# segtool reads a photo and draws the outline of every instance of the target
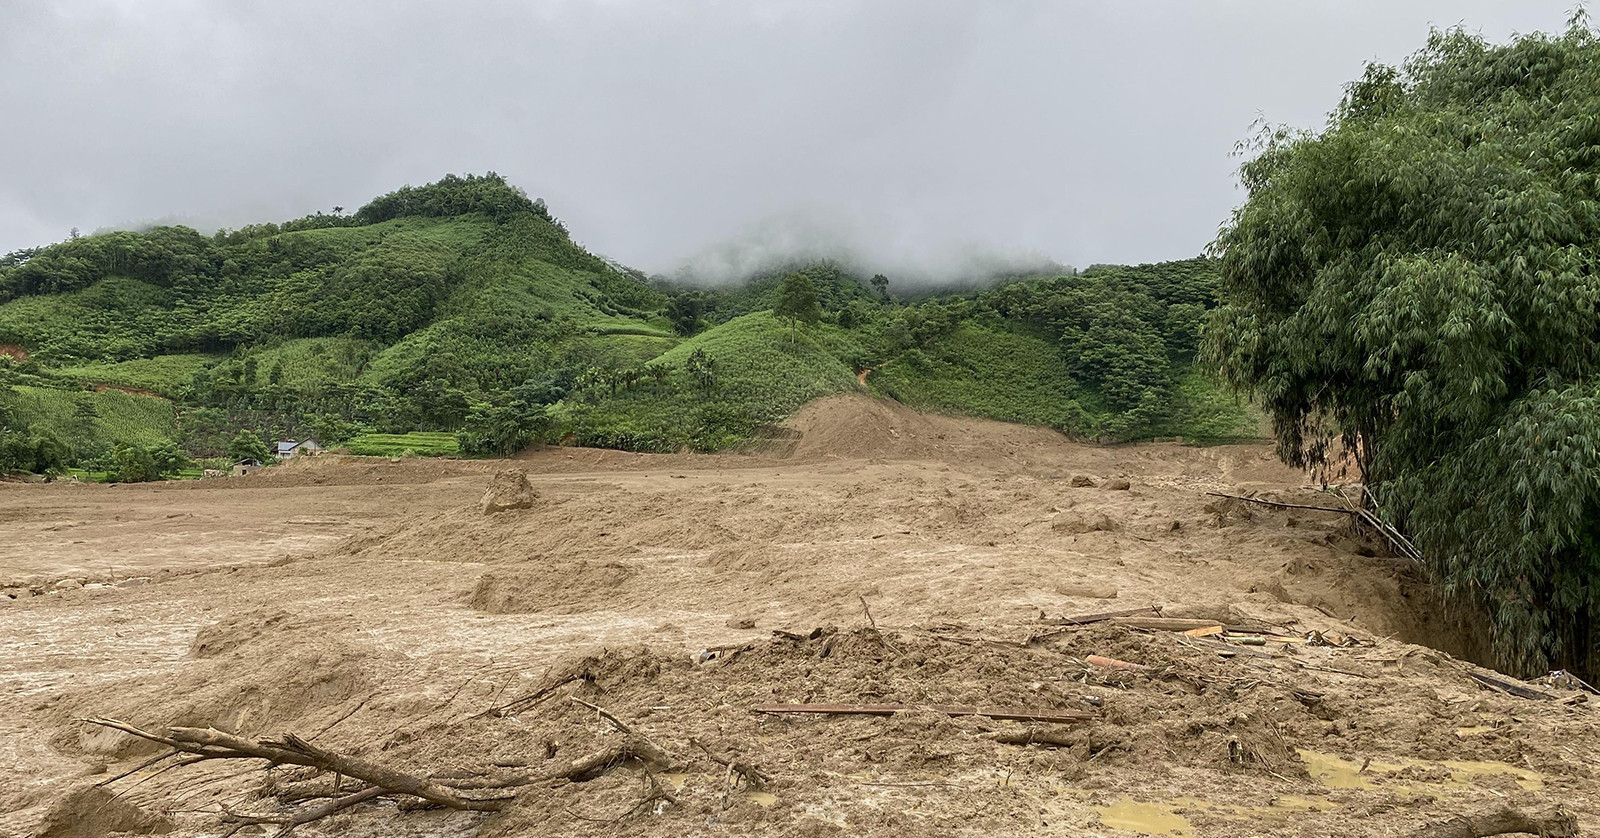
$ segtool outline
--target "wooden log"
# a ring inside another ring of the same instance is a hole
[[[1086,625],[1110,620],[1121,617],[1129,617],[1141,615],[1159,616],[1161,610],[1155,606],[1091,614],[1073,617],[1043,619],[1039,622],[1049,625],[1072,626]]]
[[[1126,627],[1159,631],[1181,632],[1212,627],[1223,628],[1224,624],[1217,620],[1203,619],[1131,616],[1114,618],[1112,622]]]
[[[993,708],[965,705],[857,704],[766,704],[753,707],[752,712],[768,714],[810,714],[887,716],[899,712],[920,709],[927,709],[953,716],[978,716],[1003,720],[1067,723],[1087,721],[1096,718],[1094,714],[1080,711],[998,707]]]
[[[1410,838],[1488,838],[1492,836],[1519,833],[1533,834],[1545,838],[1575,838],[1579,835],[1577,819],[1557,806],[1536,812],[1525,812],[1505,806],[1479,813],[1457,816],[1431,824],[1410,833]]]

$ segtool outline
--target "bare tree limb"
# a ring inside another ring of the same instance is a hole
[[[275,836],[285,836],[296,826],[307,824],[387,793],[385,789],[373,786],[343,797],[335,798],[297,812],[278,815],[254,815],[237,812],[224,808],[224,821],[240,825],[269,824],[283,825]]]
[[[706,744],[695,738],[691,738],[690,743],[705,753],[708,758],[724,766],[730,771],[743,776],[748,786],[759,790],[766,782],[771,782],[772,777],[754,764],[737,760],[733,758],[720,755],[711,750]]]

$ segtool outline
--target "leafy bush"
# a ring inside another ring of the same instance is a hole
[[[1487,608],[1501,664],[1525,674],[1560,666],[1591,672],[1600,670],[1600,332],[1600,206],[1595,199],[1600,174],[1600,38],[1576,25],[1561,36],[1528,35],[1499,47],[1459,30],[1437,33],[1400,69],[1374,65],[1352,85],[1327,129],[1319,134],[1280,131],[1263,137],[1260,154],[1242,169],[1249,197],[1219,238],[1225,304],[1211,321],[1210,351],[1231,380],[1257,394],[1271,416],[1285,460],[1324,466],[1340,440],[1389,519],[1413,535],[1436,579],[1467,609]]]

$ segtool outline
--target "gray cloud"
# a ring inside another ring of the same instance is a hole
[[[452,172],[496,170],[547,202],[587,247],[650,271],[741,261],[794,244],[847,249],[866,265],[938,275],[962,272],[961,259],[1047,258],[1074,265],[1181,258],[1199,253],[1238,198],[1229,151],[1256,118],[1316,127],[1366,60],[1398,61],[1423,43],[1429,26],[1463,24],[1492,37],[1563,26],[1571,0],[1283,3],[1279,0],[977,3],[942,0],[681,0],[544,0],[540,2],[224,2],[220,0],[0,0],[0,251],[61,239],[68,231],[175,218],[206,227],[282,219],[341,205],[352,208],[383,192]]]

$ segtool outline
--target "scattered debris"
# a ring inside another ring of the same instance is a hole
[[[1088,664],[1099,667],[1117,669],[1135,672],[1144,672],[1149,670],[1148,666],[1097,655],[1088,655],[1085,659]]]

